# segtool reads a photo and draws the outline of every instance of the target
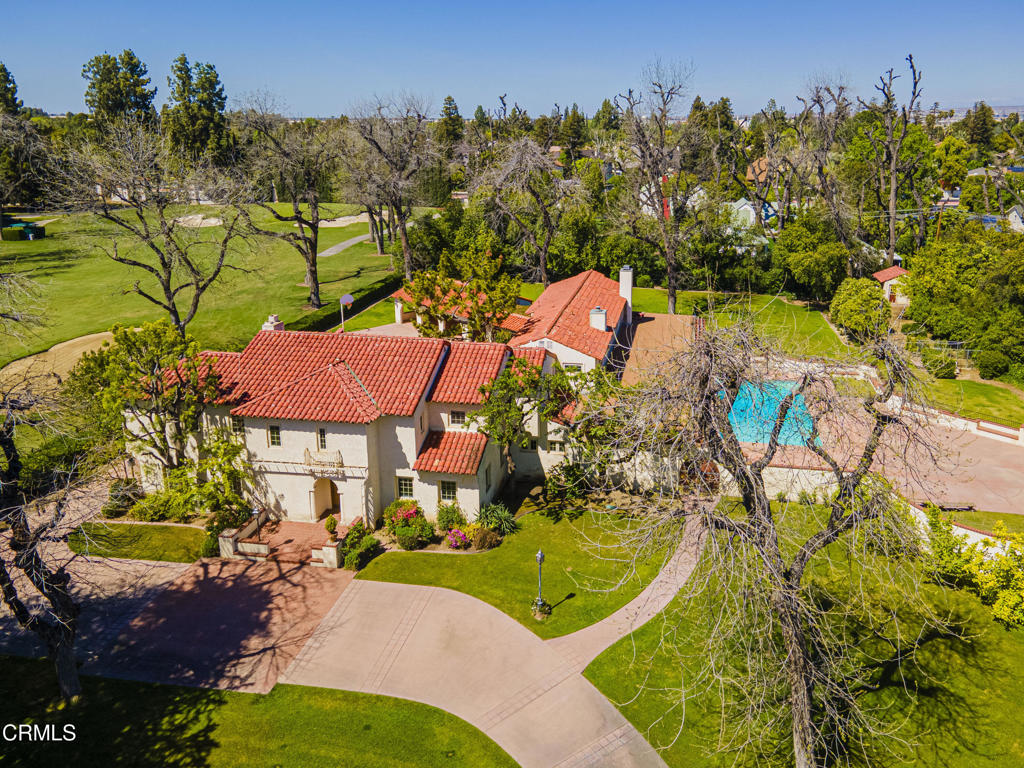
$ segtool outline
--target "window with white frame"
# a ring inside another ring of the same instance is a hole
[[[413,480],[411,477],[402,477],[400,476],[396,478],[397,492],[398,499],[412,499],[414,491]]]
[[[559,453],[564,453],[564,442],[557,440],[548,440],[548,448],[550,452]]]
[[[317,429],[317,442],[318,450],[327,450],[327,432],[325,428],[322,427]]]
[[[567,372],[578,372],[582,371],[582,364],[568,363],[563,365],[563,369]]]
[[[464,425],[466,421],[466,411],[452,410],[450,413],[450,425]]]
[[[231,415],[231,427],[232,433],[239,436],[243,436],[245,431],[244,422],[244,418],[236,415]]]
[[[452,481],[443,480],[439,482],[440,490],[440,498],[442,502],[449,503],[457,500],[457,481]]]
[[[268,445],[274,447],[281,447],[281,430],[279,425],[270,425],[268,428]]]

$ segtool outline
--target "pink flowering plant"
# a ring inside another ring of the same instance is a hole
[[[471,540],[463,531],[458,528],[453,528],[448,531],[446,538],[449,548],[454,549],[464,549],[470,546]]]
[[[412,525],[415,520],[423,517],[422,511],[415,500],[396,500],[385,509],[384,514],[384,523],[386,528],[390,534],[394,535],[397,528]]]

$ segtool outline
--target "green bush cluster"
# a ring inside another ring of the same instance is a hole
[[[486,529],[492,530],[501,536],[505,536],[513,533],[519,528],[514,516],[503,503],[499,502],[485,505],[481,508],[476,521]]]
[[[362,570],[382,549],[381,544],[372,533],[364,532],[358,542],[344,552],[343,559],[344,568],[350,570]],[[350,537],[346,536],[346,541]]]
[[[23,228],[17,227],[8,227],[0,230],[0,240],[7,241],[16,241],[25,240],[26,238]]]
[[[438,530],[444,533],[454,528],[460,528],[465,525],[467,521],[458,504],[453,502],[449,504],[443,504],[438,507],[437,518],[437,526]]]
[[[473,548],[479,551],[490,550],[500,545],[502,541],[502,537],[495,531],[487,527],[480,527],[476,532],[472,540],[472,544]]]
[[[954,379],[956,376],[956,363],[954,359],[947,354],[925,347],[921,354],[923,363],[926,370],[933,376],[938,379]]]
[[[430,542],[435,536],[434,524],[424,518],[422,511],[414,500],[396,500],[385,509],[384,514],[385,527],[403,549],[418,549]]]
[[[978,369],[980,376],[984,379],[995,379],[1005,374],[1009,371],[1011,362],[1008,356],[1003,352],[996,350],[981,350],[974,353],[973,360]]]

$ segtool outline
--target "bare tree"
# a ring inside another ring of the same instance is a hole
[[[963,641],[963,630],[954,617],[938,615],[920,595],[919,530],[896,488],[921,480],[915,473],[939,458],[921,417],[907,406],[920,395],[913,371],[884,335],[869,348],[881,378],[880,387],[861,397],[842,394],[839,365],[821,360],[786,358],[755,332],[749,319],[721,328],[710,319],[704,329],[685,349],[672,351],[635,386],[593,390],[577,410],[571,448],[595,488],[615,494],[614,503],[627,516],[605,530],[626,555],[626,580],[641,561],[673,552],[685,536],[704,542],[700,564],[685,591],[683,604],[701,607],[692,633],[670,613],[663,622],[662,647],[687,663],[687,684],[678,705],[707,692],[727,703],[716,748],[802,767],[872,763],[871,755],[902,738],[896,701],[914,698],[913,687],[901,688],[932,641]],[[753,443],[733,425],[732,411],[745,399],[771,401],[781,379],[796,380],[774,406],[760,414],[762,433]],[[800,475],[784,467],[804,462],[820,477],[804,486],[808,501],[794,506],[773,497],[795,496]]]
[[[628,157],[622,164],[628,192],[620,197],[619,216],[627,230],[634,236],[657,249],[665,261],[668,293],[668,312],[674,314],[684,242],[696,226],[696,222],[686,216],[698,187],[697,179],[681,171],[681,163],[684,156],[692,153],[694,141],[698,139],[694,132],[681,129],[677,112],[686,93],[692,72],[686,69],[656,64],[644,72],[645,86],[642,91],[630,90],[616,98],[616,103],[623,114],[622,120],[629,146]]]
[[[353,128],[381,162],[373,166],[378,174],[375,185],[394,217],[403,252],[405,279],[412,279],[412,255],[407,232],[408,220],[411,215],[416,174],[428,165],[435,155],[428,126],[428,115],[425,101],[411,95],[405,95],[397,99],[379,97],[355,110],[352,122]]]
[[[552,156],[543,150],[530,138],[524,137],[514,140],[498,149],[498,156],[494,165],[476,179],[473,186],[491,191],[498,212],[516,225],[524,242],[533,253],[538,278],[546,287],[550,282],[548,267],[548,253],[562,217],[582,195],[582,187],[577,179],[563,179]]]
[[[329,190],[344,150],[339,121],[309,119],[293,122],[280,115],[266,97],[256,96],[239,117],[242,126],[256,136],[247,157],[247,193],[235,199],[250,231],[259,235],[284,241],[297,251],[304,261],[306,269],[304,283],[309,289],[308,304],[315,309],[322,306],[318,268],[319,231],[323,216],[323,194]],[[285,230],[273,229],[260,225],[248,212],[253,204],[276,220],[294,227]],[[291,212],[284,213],[270,201],[283,196],[290,202]],[[266,194],[272,185],[275,195]]]
[[[211,168],[202,164],[187,164],[170,150],[168,143],[148,124],[133,122],[115,122],[97,140],[78,147],[65,146],[52,174],[51,185],[55,204],[74,210],[86,211],[113,226],[113,232],[95,243],[110,259],[154,280],[155,286],[138,279],[124,293],[134,293],[164,310],[173,326],[182,334],[198,312],[202,297],[227,269],[241,269],[230,260],[233,241],[240,236],[239,214],[228,208],[204,207],[204,213],[188,215],[187,203],[201,196],[217,179]]]
[[[891,68],[881,76],[875,87],[881,97],[880,101],[866,102],[858,97],[858,102],[876,118],[876,125],[867,129],[866,134],[874,152],[880,181],[879,188],[885,190],[888,228],[887,261],[892,265],[895,256],[897,203],[899,192],[913,172],[917,159],[907,159],[902,152],[908,126],[918,109],[921,96],[921,73],[916,67],[912,55],[906,57],[910,69],[911,79],[911,94],[906,104],[900,105],[895,92],[895,82],[899,77]]]
[[[387,174],[382,165],[382,161],[378,153],[369,147],[350,126],[342,134],[344,150],[340,159],[339,187],[343,190],[345,199],[362,205],[368,216],[371,237],[376,246],[378,254],[384,254],[384,247],[386,222],[385,209],[387,204],[385,200],[381,183]],[[393,254],[391,268],[395,268]]]

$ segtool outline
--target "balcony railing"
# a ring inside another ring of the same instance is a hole
[[[308,466],[315,468],[342,468],[344,465],[340,451],[312,450],[307,448],[304,452],[304,463]]]

